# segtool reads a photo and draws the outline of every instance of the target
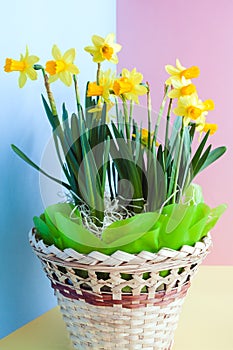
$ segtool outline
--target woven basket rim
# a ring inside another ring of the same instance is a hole
[[[72,266],[76,268],[83,268],[87,265],[89,269],[95,270],[97,266],[101,268],[102,271],[109,271],[113,268],[119,267],[123,272],[124,268],[128,270],[138,268],[142,271],[149,266],[156,264],[158,269],[160,264],[166,270],[166,262],[168,268],[181,266],[188,261],[192,263],[198,262],[201,258],[207,254],[212,244],[210,233],[193,246],[184,245],[180,250],[175,250],[168,248],[163,248],[156,253],[152,253],[147,251],[142,251],[137,254],[133,254],[122,251],[119,250],[110,255],[103,254],[97,251],[93,251],[88,254],[82,254],[70,248],[67,248],[62,251],[53,245],[48,245],[36,237],[36,231],[34,228],[29,231],[29,242],[38,257],[40,257],[50,262],[56,262],[56,264],[63,266]]]

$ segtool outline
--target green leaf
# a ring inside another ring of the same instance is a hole
[[[201,171],[205,169],[206,167],[210,165],[223,155],[226,151],[226,147],[224,146],[220,146],[222,147],[219,147],[211,151],[208,156],[206,160],[202,166],[200,170]]]
[[[54,116],[48,104],[43,95],[42,96],[42,101],[48,118],[54,132],[56,129],[56,128],[60,126],[60,122],[59,121],[58,116]]]
[[[65,103],[63,103],[62,106],[62,118],[63,122],[66,122],[68,119],[68,114],[67,110],[65,106]]]
[[[208,131],[201,142],[194,155],[191,161],[191,165],[192,169],[196,169],[195,168],[199,160],[206,143],[209,136],[209,132],[211,131]]]
[[[193,178],[198,174],[201,168],[205,162],[209,154],[211,149],[211,145],[210,144],[203,154],[199,159],[195,166],[196,167],[192,170],[193,174]]]
[[[47,177],[56,182],[60,184],[69,190],[72,188],[67,184],[60,180],[59,180],[48,174],[32,161],[18,148],[14,145],[12,143],[11,147],[16,154],[27,163],[38,171],[40,172]]]

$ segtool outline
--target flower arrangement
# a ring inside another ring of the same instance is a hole
[[[33,217],[37,235],[48,245],[54,245],[61,249],[72,248],[82,253],[89,253],[93,250],[110,254],[119,249],[133,254],[141,251],[158,252],[163,246],[177,250],[184,245],[193,245],[207,235],[226,208],[224,204],[212,209],[204,201],[200,187],[192,182],[197,175],[223,155],[227,148],[221,147],[213,149],[211,144],[206,144],[210,136],[216,132],[218,125],[205,122],[208,112],[214,109],[214,102],[210,100],[202,101],[198,96],[195,86],[191,80],[199,76],[199,68],[195,66],[186,69],[177,59],[176,66],[168,65],[164,67],[169,75],[165,83],[164,94],[159,112],[154,124],[152,120],[152,110],[149,84],[143,82],[143,75],[134,68],[131,72],[125,67],[118,76],[110,69],[102,71],[102,62],[108,61],[114,64],[118,63],[117,53],[121,50],[121,46],[114,42],[114,34],[110,34],[105,38],[93,34],[92,45],[85,47],[85,51],[90,54],[97,67],[96,79],[87,83],[84,107],[80,100],[78,78],[79,70],[75,63],[75,49],[69,49],[63,55],[55,44],[52,49],[52,59],[41,65],[37,56],[30,55],[28,50],[17,60],[7,58],[4,68],[5,72],[19,71],[19,87],[23,88],[28,78],[35,81],[38,77],[38,72],[42,72],[47,99],[42,94],[42,101],[51,127],[58,158],[65,176],[65,181],[55,178],[37,165],[13,144],[12,149],[26,162],[49,178],[61,184],[67,192],[67,202],[51,205],[38,217]],[[73,85],[76,102],[76,112],[70,116],[64,103],[62,107],[62,113],[60,117],[50,85],[59,79],[67,86]],[[142,127],[134,118],[134,106],[138,104],[140,95],[146,95],[147,103],[146,115],[147,125]],[[163,140],[158,140],[158,132],[166,109],[166,126]],[[172,107],[175,102],[176,106],[173,110],[175,118],[171,116]],[[194,141],[199,134],[197,146]]]

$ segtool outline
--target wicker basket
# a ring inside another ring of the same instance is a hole
[[[180,311],[191,280],[199,265],[208,253],[211,245],[211,239],[209,235],[194,246],[184,246],[178,251],[163,249],[155,254],[143,251],[136,255],[118,251],[110,256],[94,251],[87,255],[81,254],[71,249],[61,251],[54,246],[48,246],[36,238],[36,233],[34,229],[30,233],[30,243],[39,258],[56,294],[73,346],[77,349],[126,349],[167,350],[171,349]]]

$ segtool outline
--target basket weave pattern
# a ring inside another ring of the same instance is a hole
[[[130,349],[167,350],[171,349],[173,339],[183,301],[198,266],[208,253],[211,245],[211,240],[209,236],[205,237],[202,242],[198,242],[194,247],[184,246],[178,251],[165,248],[156,253],[144,252],[135,255],[120,251],[115,252],[110,256],[94,251],[87,255],[68,249],[61,251],[54,246],[47,246],[42,241],[37,239],[34,230],[30,234],[30,243],[42,263],[44,269],[53,287],[71,338],[73,345],[76,349]]]

